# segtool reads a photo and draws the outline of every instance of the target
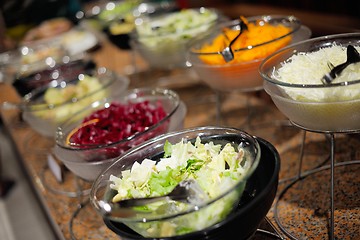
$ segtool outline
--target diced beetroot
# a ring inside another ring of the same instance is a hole
[[[121,140],[142,132],[161,121],[167,114],[161,104],[162,103],[152,104],[148,101],[142,101],[144,102],[123,104],[114,102],[110,104],[109,108],[104,108],[96,111],[83,120],[83,126],[77,130],[74,134],[72,134],[69,140],[72,144],[81,145],[89,145],[82,147],[86,148],[90,145],[107,144],[115,143]],[[119,144],[102,149],[97,150],[96,157],[93,153],[90,160],[99,160],[118,156],[134,146],[155,136],[165,132],[167,128],[167,122],[164,125],[157,128],[153,131],[151,131],[138,138]],[[85,124],[92,120],[94,120],[89,124]]]

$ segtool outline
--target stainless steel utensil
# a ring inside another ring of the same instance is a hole
[[[248,30],[248,28],[246,24],[242,19],[239,24],[239,32],[237,36],[232,40],[231,40],[229,44],[221,53],[223,57],[226,62],[229,62],[234,59],[234,51],[232,50],[232,46],[234,43],[239,37],[243,32],[244,30]]]
[[[351,64],[355,63],[360,62],[360,55],[359,53],[354,46],[350,45],[348,45],[347,50],[347,58],[346,62],[343,63],[336,66],[332,68],[330,72],[324,75],[322,79],[321,79],[324,84],[329,84],[338,76],[339,76],[344,69]],[[331,64],[328,63],[329,66],[333,65],[330,63]]]
[[[131,214],[137,210],[131,210],[131,207],[142,206],[155,202],[162,201],[169,201],[173,200],[182,202],[190,204],[197,206],[207,200],[208,198],[207,194],[205,193],[194,179],[185,179],[178,184],[171,192],[166,195],[162,196],[151,197],[143,198],[135,198],[122,200],[118,202],[113,203],[109,203],[101,200],[99,203],[100,206],[106,215],[113,216],[118,216],[124,214]]]

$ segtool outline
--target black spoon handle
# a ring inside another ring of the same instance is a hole
[[[348,45],[347,50],[347,58],[346,62],[343,63],[338,65],[332,69],[329,73],[324,76],[323,79],[324,83],[328,83],[327,84],[334,80],[337,76],[341,74],[341,72],[349,65],[358,62],[360,62],[360,55],[359,53],[354,46],[350,45]]]

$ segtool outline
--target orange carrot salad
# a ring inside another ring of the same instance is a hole
[[[232,48],[234,51],[234,59],[227,64],[221,54],[201,55],[200,57],[205,63],[213,65],[232,64],[246,62],[258,59],[262,59],[279,49],[287,45],[291,40],[291,36],[282,37],[286,35],[293,30],[283,25],[272,25],[269,23],[259,20],[255,22],[248,23],[245,18],[240,18],[247,24],[248,30],[244,30],[237,40],[233,43]],[[216,36],[212,43],[203,45],[201,49],[197,52],[220,52],[228,46],[230,40],[235,38],[239,32],[239,30],[224,28],[223,33]],[[235,49],[242,49],[250,46],[255,46],[254,48],[237,51]],[[257,47],[260,44],[265,44]],[[280,37],[284,38],[276,39]],[[273,40],[276,41],[269,42]]]

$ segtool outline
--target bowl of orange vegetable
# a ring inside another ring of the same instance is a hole
[[[263,82],[258,71],[259,66],[263,59],[274,52],[288,45],[302,40],[307,39],[311,36],[311,30],[302,24],[300,20],[293,16],[271,15],[263,15],[246,18],[242,17],[222,24],[202,40],[191,42],[187,56],[187,61],[192,66],[199,77],[201,79],[213,89],[223,91],[231,91],[236,90],[245,92],[250,91],[259,90],[263,88],[262,84]],[[231,48],[234,54],[234,58],[230,61],[226,61],[223,55],[223,51],[235,37],[239,34],[241,21],[244,21],[246,27],[234,42]]]

